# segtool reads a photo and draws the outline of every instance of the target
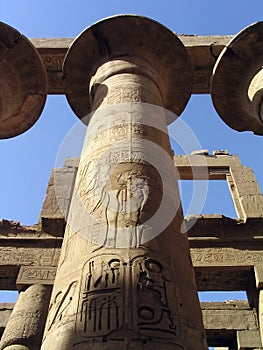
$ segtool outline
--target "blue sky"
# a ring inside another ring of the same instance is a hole
[[[143,0],[103,0],[91,1],[87,0],[63,1],[38,0],[8,1],[0,0],[0,20],[14,27],[29,38],[60,37],[75,37],[88,26],[105,17],[117,14],[128,13],[143,15],[156,20],[178,34],[217,35],[235,34],[251,23],[262,20],[263,6],[262,0],[219,1],[197,0],[186,1],[168,0],[157,1]],[[0,177],[1,194],[0,207],[0,217],[12,220],[18,220],[23,224],[29,225],[37,222],[44,198],[51,169],[55,166],[59,148],[66,135],[78,121],[68,105],[64,96],[49,96],[46,103],[45,108],[38,122],[28,132],[12,139],[0,141],[1,168]],[[263,138],[249,132],[239,133],[226,126],[216,113],[213,106],[209,95],[193,95],[185,110],[180,118],[190,127],[197,138],[202,148],[207,149],[211,152],[215,149],[228,149],[231,154],[239,154],[243,164],[252,168],[262,189],[263,185],[262,157],[263,149]],[[230,200],[226,202],[225,197],[229,198],[225,183],[211,185],[204,212],[217,213],[222,213],[229,216],[235,216]],[[72,149],[67,156],[77,155],[77,151]],[[187,197],[190,187],[184,188],[183,193]]]

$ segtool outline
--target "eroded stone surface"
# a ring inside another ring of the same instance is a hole
[[[44,329],[48,308],[49,301],[50,299],[51,287],[38,284],[36,284],[28,287],[25,291],[20,293],[19,297],[15,305],[6,327],[0,343],[0,349],[3,350],[7,347],[21,349],[28,347],[33,350],[38,350],[40,346]]]

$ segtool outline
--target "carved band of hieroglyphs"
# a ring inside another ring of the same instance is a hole
[[[177,299],[174,290],[173,283],[171,279],[169,268],[161,261],[153,258],[137,257],[132,264],[132,271],[133,285],[136,286],[136,292],[133,296],[133,306],[134,310],[133,314],[133,318],[134,325],[137,331],[146,336],[158,338],[170,339],[172,341],[176,341],[180,332],[179,324],[176,319],[175,310],[178,310]]]
[[[56,273],[56,267],[32,267],[22,266],[20,269],[19,274],[17,280],[17,284],[33,284],[40,283],[44,284],[53,285]]]
[[[100,336],[105,336],[118,329],[122,326],[123,320],[124,290],[124,265],[122,260],[119,256],[113,255],[108,255],[104,256],[98,256],[92,259],[88,260],[83,269],[82,282],[80,300],[78,307],[77,325],[76,328],[81,336],[89,337]]]
[[[97,256],[87,261],[83,270],[81,287],[76,324],[76,328],[80,336],[88,337],[107,336],[123,327],[129,329],[135,333],[139,333],[144,336],[165,339],[172,341],[177,341],[180,328],[175,313],[177,300],[170,274],[167,265],[154,258],[137,257],[132,261],[124,261],[121,257],[114,255],[107,255],[105,256]],[[124,325],[124,320],[130,308],[133,310],[129,317]],[[130,301],[127,305],[128,298]]]
[[[30,248],[32,249],[24,248],[16,248],[15,250],[11,247],[6,248],[2,247],[0,251],[0,265],[27,265],[50,266],[57,266],[58,260],[60,253],[60,248],[43,248],[39,249]]]
[[[207,264],[226,265],[232,265],[230,266],[241,265],[243,266],[248,265],[253,265],[258,262],[263,262],[263,256],[261,251],[256,251],[240,249],[241,250],[230,248],[218,248],[203,248],[202,249],[194,248],[191,249],[191,255],[194,266],[207,266]]]
[[[62,71],[62,67],[64,59],[64,55],[59,53],[50,55],[48,54],[43,54],[42,52],[41,56],[44,64],[47,70],[47,71],[60,72]]]

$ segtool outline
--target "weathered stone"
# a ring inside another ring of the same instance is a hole
[[[259,289],[258,306],[258,314],[260,329],[260,334],[262,343],[263,345],[263,290],[261,289],[260,291]]]
[[[262,344],[260,338],[260,334],[258,330],[243,330],[241,331],[237,331],[237,338],[238,350],[243,350],[252,349],[254,350],[256,348],[262,349]]]
[[[45,103],[47,92],[47,77],[45,68],[37,51],[29,40],[12,27],[1,22],[0,25],[0,45],[1,49],[0,58],[0,98],[1,102],[0,107],[0,139],[7,138],[16,136],[28,130],[39,118]]]
[[[163,179],[168,163],[163,155],[171,156],[164,117],[169,122],[178,116],[164,115],[162,108],[139,111],[136,106],[148,103],[170,109],[179,115],[189,98],[191,81],[194,93],[208,92],[214,59],[229,41],[229,37],[212,37],[180,36],[191,60],[186,60],[185,51],[172,34],[162,27],[150,32],[136,22],[149,20],[126,16],[126,21],[135,21],[128,35],[117,21],[113,29],[107,30],[100,24],[84,34],[73,44],[62,71],[64,56],[72,40],[49,39],[33,40],[43,60],[47,71],[50,93],[65,93],[74,111],[88,124],[86,113],[95,112],[91,120],[80,164],[78,159],[67,159],[63,168],[53,170],[39,224],[25,228],[15,221],[0,220],[0,288],[26,290],[22,292],[7,326],[1,349],[18,350],[39,349],[47,303],[37,297],[54,283],[66,220],[68,222],[46,329],[43,349],[100,349],[115,350],[123,347],[135,350],[166,349],[205,349],[203,328],[186,236],[178,236],[183,219],[175,176]],[[209,345],[224,346],[236,350],[236,337],[240,348],[260,348],[258,319],[262,325],[262,302],[263,198],[251,169],[242,166],[237,156],[229,155],[227,151],[217,150],[210,155],[202,149],[189,156],[175,156],[174,162],[182,179],[227,179],[238,217],[236,220],[217,215],[192,216],[185,219],[184,224],[188,231],[198,290],[247,290],[248,302],[202,303],[202,311]],[[167,192],[167,212],[177,204],[177,215],[158,237],[153,237],[148,222],[162,204],[161,195]],[[247,93],[251,103],[258,106],[262,96],[255,93],[262,87],[262,76],[260,72]],[[0,330],[4,328],[11,307],[0,306]],[[193,73],[193,82],[188,71],[191,62]],[[41,309],[34,317],[32,308]],[[72,54],[77,46],[81,54]],[[148,112],[150,121],[141,113]],[[162,154],[154,159],[151,153]],[[131,108],[120,107],[127,102]],[[75,184],[76,173],[79,166],[78,178]],[[147,233],[151,240],[143,240]],[[79,206],[79,198],[85,205]],[[155,159],[155,164],[148,161]]]
[[[263,264],[257,264],[254,266],[256,282],[256,287],[259,289],[263,289]]]
[[[47,314],[51,291],[51,286],[36,285],[28,286],[25,292],[20,292],[20,294],[9,319],[0,343],[0,349],[2,350],[14,347],[20,350],[27,347],[31,350],[39,350],[45,325],[45,321]]]
[[[201,303],[205,329],[210,330],[258,330],[258,326],[257,315],[256,310],[250,309],[249,306],[241,308],[239,307],[238,303],[231,302],[229,303],[214,303]]]
[[[65,226],[70,204],[72,194],[74,186],[77,169],[76,165],[79,163],[77,161],[67,160],[63,168],[53,169],[49,182],[45,199],[40,216],[40,220],[41,226],[42,231],[51,234],[55,236],[63,236],[64,234]]]
[[[56,273],[57,267],[53,267],[49,266],[48,267],[42,266],[43,267],[34,266],[36,267],[28,266],[22,266],[20,269],[17,279],[16,285],[17,285],[18,290],[22,290],[24,288],[29,285],[35,284],[52,285],[53,285]]]
[[[194,82],[193,93],[203,94],[210,92],[210,83],[213,67],[215,62],[214,57],[219,55],[222,50],[232,37],[233,36],[215,36],[179,35],[179,37],[185,46],[191,61],[194,78]],[[65,94],[65,88],[62,81],[62,66],[66,52],[74,39],[67,38],[63,39],[58,38],[54,39],[31,39],[32,44],[35,46],[41,56],[47,70],[49,94]]]
[[[213,71],[211,86],[211,93],[214,105],[221,118],[231,127],[236,130],[241,131],[251,130],[256,134],[263,135],[263,72],[262,68],[263,58],[263,21],[252,24],[236,35],[226,46],[218,58]]]
[[[6,326],[9,318],[12,312],[14,305],[14,303],[0,303],[0,339]]]
[[[4,350],[31,350],[29,347],[22,345],[13,344],[13,345],[8,346],[3,349]]]

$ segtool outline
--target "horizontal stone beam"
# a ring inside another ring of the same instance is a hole
[[[232,37],[233,36],[207,36],[185,35],[179,35],[179,37],[185,46],[192,63],[194,79],[194,84],[193,93],[198,94],[203,94],[210,93],[210,80],[213,68],[217,58],[222,50]],[[62,39],[56,38],[52,38],[48,39],[31,39],[32,44],[36,47],[40,54],[47,70],[49,87],[49,94],[63,94],[66,92],[63,85],[62,74],[62,66],[64,59],[66,53],[73,40],[72,38],[66,38]]]
[[[224,180],[230,172],[230,168],[237,168],[242,169],[242,165],[240,161],[238,156],[228,155],[224,153],[228,151],[214,151],[215,154],[211,155],[209,154],[205,154],[205,150],[200,152],[200,154],[182,155],[178,155],[174,156],[174,163],[180,176],[181,181],[182,180]],[[224,154],[217,154],[220,153]]]
[[[229,302],[209,302],[201,303],[204,323],[208,339],[208,346],[229,344],[229,342],[234,342],[237,334],[240,342],[249,346],[250,343],[260,346],[259,338],[257,314],[255,310],[249,308],[247,302],[243,301],[233,301]],[[0,303],[0,337],[7,323],[14,305],[13,303]],[[255,336],[249,341],[248,335]]]
[[[204,325],[207,330],[223,330],[221,329],[238,331],[245,330],[258,330],[258,325],[257,314],[255,309],[251,309],[246,301],[230,301],[228,302],[209,302],[201,303],[201,306],[203,315]]]
[[[248,220],[246,224],[239,224],[236,220],[224,217],[220,215],[212,216],[207,215],[188,218],[185,223],[192,226],[189,230],[189,237],[190,249],[199,291],[210,290],[220,291],[225,290],[246,290],[251,285],[251,281],[254,277],[254,266],[263,263],[263,239],[261,230],[262,222],[255,219]],[[16,289],[25,284],[40,282],[52,285],[55,274],[54,270],[57,266],[63,237],[57,237],[42,231],[41,224],[27,227],[14,221],[0,220],[0,289]],[[21,266],[24,270],[23,274],[18,277]]]

